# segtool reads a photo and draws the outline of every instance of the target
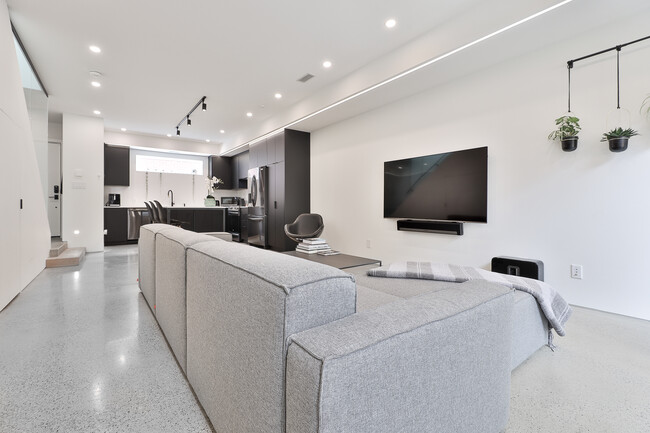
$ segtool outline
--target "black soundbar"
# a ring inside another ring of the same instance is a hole
[[[408,231],[412,231],[458,235],[463,235],[463,222],[439,221],[411,220],[397,220],[397,230]]]

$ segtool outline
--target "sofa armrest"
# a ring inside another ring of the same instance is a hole
[[[286,433],[353,432],[357,433],[441,431],[460,432],[497,432],[504,429],[507,421],[510,390],[510,362],[513,294],[511,289],[482,281],[470,281],[448,289],[394,302],[374,310],[361,312],[322,326],[295,334],[291,337],[286,366]]]

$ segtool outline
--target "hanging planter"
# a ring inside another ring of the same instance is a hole
[[[578,134],[581,128],[579,124],[579,118],[574,116],[566,115],[555,120],[555,122],[557,129],[549,134],[548,139],[551,140],[560,140],[563,151],[570,152],[577,149],[578,139]]]
[[[630,128],[625,129],[618,127],[607,132],[603,133],[603,138],[599,141],[603,142],[607,141],[609,144],[609,150],[612,152],[621,152],[627,150],[629,138],[633,136],[639,135],[638,132]]]
[[[640,113],[645,115],[649,120],[650,118],[650,95],[648,95],[644,100],[642,104],[640,109]]]

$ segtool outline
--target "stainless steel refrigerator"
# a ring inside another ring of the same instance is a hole
[[[249,169],[248,174],[248,244],[268,248],[268,243],[267,229],[268,219],[268,167],[264,166]]]

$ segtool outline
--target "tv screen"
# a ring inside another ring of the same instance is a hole
[[[487,147],[478,148],[384,162],[384,217],[472,222],[487,222]]]

